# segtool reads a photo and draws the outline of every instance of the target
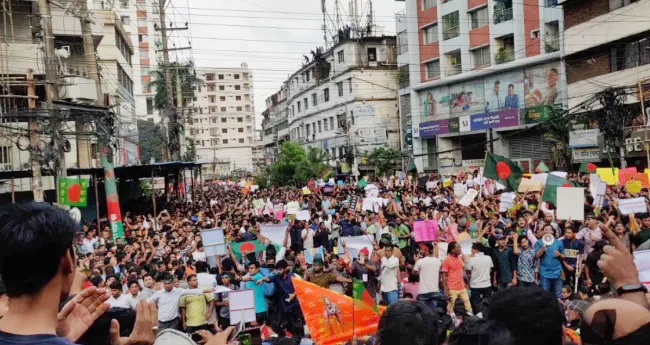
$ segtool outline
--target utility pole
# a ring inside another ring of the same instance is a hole
[[[44,202],[42,185],[41,166],[39,159],[39,150],[37,146],[38,138],[37,134],[40,128],[39,124],[37,119],[30,117],[29,120],[30,146],[30,161],[32,172],[32,178],[31,182],[34,200],[36,202]],[[26,77],[27,85],[27,94],[31,97],[35,97],[35,88],[33,70],[28,68]],[[28,108],[31,112],[36,109],[36,98],[28,98]]]
[[[49,115],[50,120],[53,126],[53,138],[55,142],[55,146],[59,154],[59,159],[56,176],[61,177],[67,177],[67,171],[65,161],[65,153],[62,147],[64,138],[61,137],[60,130],[61,122],[57,111],[55,110],[54,103],[59,97],[57,87],[57,67],[54,58],[54,39],[52,29],[52,17],[48,0],[39,0],[39,12],[41,19],[41,27],[43,35],[44,52],[45,84],[47,110]],[[56,188],[57,192],[57,201],[59,201],[58,188]],[[58,187],[58,183],[55,178],[55,183]]]
[[[110,146],[110,121],[106,121],[109,115],[107,114],[98,122],[103,122],[104,126],[97,125],[99,154],[100,161],[104,169],[104,185],[107,202],[107,213],[113,239],[123,238],[124,234],[122,222],[113,164],[110,162],[109,157],[112,157],[112,150]],[[92,36],[91,21],[88,13],[86,0],[79,0],[80,12],[79,18],[80,20],[83,40],[84,52],[86,67],[91,78],[95,83],[97,95],[96,105],[101,106],[105,106],[97,60]],[[99,180],[95,176],[95,186]],[[99,197],[96,187],[96,193],[95,198]]]
[[[175,124],[178,125],[178,120],[183,121],[183,103],[182,86],[182,82],[180,72],[181,71],[177,71],[176,76],[176,106],[174,116],[175,120]],[[180,134],[174,131],[175,136],[179,142],[179,149],[178,153],[180,160],[183,158],[179,155],[183,154],[182,149],[183,139]]]

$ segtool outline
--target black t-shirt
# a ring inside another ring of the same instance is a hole
[[[74,344],[64,338],[58,337],[55,335],[42,334],[40,335],[19,335],[7,333],[0,331],[0,345],[57,345],[72,345]]]

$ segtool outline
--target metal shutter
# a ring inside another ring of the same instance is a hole
[[[508,138],[509,150],[511,159],[524,159],[551,160],[551,150],[553,146],[552,142],[543,139],[543,133],[524,133],[514,136]]]

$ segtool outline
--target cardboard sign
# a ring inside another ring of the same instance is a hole
[[[645,173],[638,173],[633,175],[631,174],[627,174],[625,175],[626,181],[626,183],[630,181],[639,181],[641,184],[642,188],[646,188],[650,187],[650,185],[648,177]]]
[[[630,168],[621,169],[619,170],[618,179],[620,185],[624,186],[627,180],[626,176],[633,176],[637,174],[637,170],[636,167],[628,167]]]
[[[454,195],[458,198],[460,198],[466,194],[467,190],[467,188],[465,184],[463,183],[458,183],[454,184]]]
[[[413,222],[413,227],[414,235],[416,242],[430,242],[435,240],[437,236],[437,231],[438,225],[437,220],[433,219],[435,220],[431,220],[419,221]]]
[[[557,219],[564,220],[568,220],[568,219],[580,221],[584,221],[584,188],[568,187],[557,187]]]
[[[518,192],[522,193],[531,192],[538,192],[542,190],[542,182],[539,180],[529,179],[523,178],[518,188]]]
[[[622,199],[618,200],[618,204],[621,214],[626,215],[638,213],[643,213],[647,212],[647,206],[645,202],[645,198],[640,197],[638,198],[626,199]]]
[[[500,199],[500,207],[499,212],[505,212],[507,211],[514,206],[515,193],[502,193]]]
[[[611,167],[606,167],[608,168],[598,168],[596,169],[596,173],[600,178],[603,181],[607,182],[608,185],[613,185],[617,184],[619,177],[619,169],[617,168],[612,169]]]
[[[478,195],[478,191],[474,189],[469,189],[467,193],[458,201],[458,204],[468,207],[474,200],[477,196]]]
[[[630,180],[626,182],[625,187],[627,191],[628,192],[633,194],[640,193],[642,186],[641,181],[634,180]]]

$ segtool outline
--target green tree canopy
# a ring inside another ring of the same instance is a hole
[[[292,141],[285,141],[280,148],[280,154],[278,158],[271,168],[270,179],[271,184],[280,186],[302,184],[306,183],[311,178],[328,178],[332,173],[327,164],[329,156],[325,151],[319,148],[308,148],[306,152],[300,145]]]
[[[378,174],[384,174],[388,173],[396,168],[399,164],[401,153],[398,149],[390,148],[379,147],[370,152],[366,157],[367,157],[369,165],[373,166],[380,171]]]

